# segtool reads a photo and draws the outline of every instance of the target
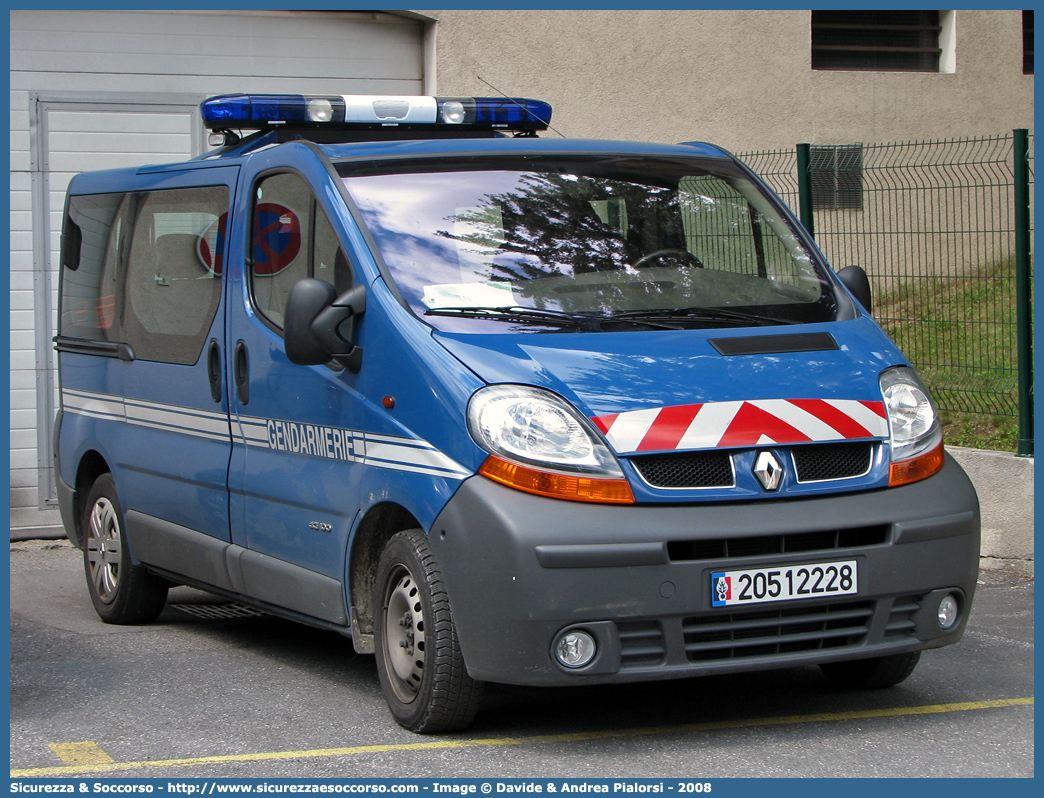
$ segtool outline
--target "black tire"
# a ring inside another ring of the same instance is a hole
[[[111,474],[103,474],[94,483],[88,495],[81,524],[85,573],[91,600],[100,618],[108,624],[145,624],[154,621],[162,611],[166,602],[169,583],[131,561],[125,530],[123,513]]]
[[[845,689],[877,689],[890,687],[900,683],[912,674],[920,658],[920,651],[873,658],[833,663],[825,663],[820,665],[822,672],[835,686]]]
[[[423,531],[416,529],[398,533],[389,540],[380,558],[375,585],[374,605],[376,612],[374,623],[376,659],[381,687],[392,714],[401,726],[418,733],[435,733],[463,729],[471,723],[479,707],[482,685],[468,676],[453,622],[448,595],[438,566]]]

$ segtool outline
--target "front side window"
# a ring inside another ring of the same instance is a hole
[[[833,318],[834,298],[827,281],[776,206],[733,164],[676,160],[599,158],[566,160],[504,158],[478,169],[474,161],[438,161],[419,167],[340,164],[345,184],[359,209],[403,298],[416,314],[438,329],[467,331],[517,329],[648,329],[652,327],[726,326],[819,321]]]
[[[333,284],[339,295],[352,286],[351,268],[327,215],[319,205],[306,182],[295,174],[281,173],[264,178],[257,186],[254,199],[250,269],[251,286],[255,308],[274,328],[283,329],[286,300],[292,286],[299,279],[311,276]]]

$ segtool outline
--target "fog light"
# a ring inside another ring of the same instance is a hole
[[[952,628],[956,623],[958,619],[958,603],[953,594],[948,594],[942,598],[939,604],[937,617],[941,629],[948,630]]]
[[[592,661],[596,653],[596,643],[594,639],[589,633],[579,630],[570,630],[561,635],[554,646],[555,655],[562,665],[569,668],[582,668]]]

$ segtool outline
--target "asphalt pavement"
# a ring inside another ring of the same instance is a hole
[[[27,541],[10,544],[11,777],[173,778],[480,777],[522,778],[649,777],[655,778],[812,777],[1033,777],[1033,580],[1005,571],[983,571],[966,636],[958,645],[925,653],[915,673],[904,684],[885,690],[852,693],[834,690],[815,667],[612,687],[547,689],[487,686],[483,707],[472,727],[458,734],[420,738],[395,725],[381,697],[372,656],[357,656],[349,639],[243,609],[198,591],[177,587],[158,623],[139,627],[107,626],[95,616],[84,584],[81,555],[65,541]]]

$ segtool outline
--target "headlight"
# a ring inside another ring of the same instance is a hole
[[[513,461],[542,467],[622,479],[623,474],[613,455],[594,433],[589,422],[558,396],[540,389],[513,385],[493,385],[476,392],[468,406],[468,425],[473,438],[484,450]]]
[[[942,468],[942,433],[937,409],[927,389],[912,369],[905,367],[897,367],[883,372],[880,378],[880,386],[888,417],[892,466],[890,484],[902,484],[929,476]]]
[[[469,431],[476,443],[492,455],[479,470],[484,476],[514,488],[539,495],[583,501],[633,503],[633,494],[615,457],[598,435],[591,423],[560,397],[542,389],[516,385],[493,385],[477,391],[469,403],[467,417]]]

